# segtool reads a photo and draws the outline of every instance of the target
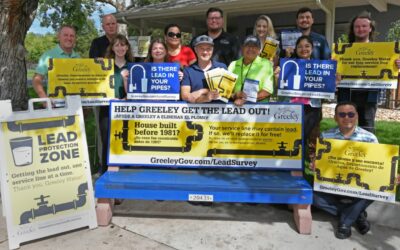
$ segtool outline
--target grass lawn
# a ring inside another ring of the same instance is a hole
[[[35,72],[36,71],[32,69],[28,69],[27,72],[27,79],[32,79],[33,76]]]

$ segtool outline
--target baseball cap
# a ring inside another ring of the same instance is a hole
[[[257,39],[259,38],[253,35],[248,35],[250,36],[247,36],[243,42],[243,46],[251,45],[255,45],[260,48],[261,48],[261,43],[259,39]]]
[[[214,45],[213,40],[212,38],[206,35],[202,35],[197,37],[196,37],[194,41],[193,46],[195,47],[200,44],[205,44]]]

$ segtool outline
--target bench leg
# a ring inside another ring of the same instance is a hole
[[[312,205],[306,205],[294,204],[293,207],[293,212],[295,223],[300,234],[311,234],[312,223],[311,206]]]
[[[102,199],[98,199],[96,209],[97,221],[99,226],[106,226],[110,224],[113,212],[114,204],[114,200],[112,199],[104,198],[100,198]]]

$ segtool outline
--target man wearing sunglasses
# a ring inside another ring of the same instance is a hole
[[[207,10],[206,17],[207,31],[200,35],[206,35],[212,38],[214,43],[213,60],[221,62],[228,66],[232,61],[239,59],[240,45],[238,39],[234,36],[228,33],[223,30],[224,24],[223,12],[220,8],[216,8],[212,7]],[[194,45],[195,38],[190,42],[193,49]]]
[[[345,239],[351,237],[351,226],[355,226],[356,230],[363,235],[367,233],[370,228],[370,224],[367,220],[366,208],[374,201],[369,200],[320,192],[314,192],[313,197],[313,205],[329,213],[339,217],[339,222],[338,227],[335,232],[335,236],[340,239]],[[341,102],[336,105],[334,118],[338,126],[337,127],[321,133],[321,138],[326,139],[335,139],[357,141],[361,142],[378,143],[376,136],[370,132],[362,128],[357,126],[358,114],[356,104],[349,102]]]

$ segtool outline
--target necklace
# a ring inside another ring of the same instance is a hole
[[[244,82],[246,78],[247,80],[247,77],[254,61],[254,60],[251,62],[249,67],[246,73],[244,78],[243,79],[243,74],[244,66],[243,68],[244,62],[244,57],[242,62],[241,69],[241,80],[242,86],[241,84],[241,89],[243,92]]]

